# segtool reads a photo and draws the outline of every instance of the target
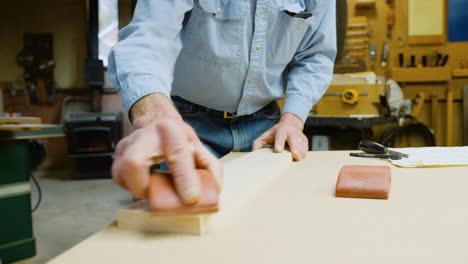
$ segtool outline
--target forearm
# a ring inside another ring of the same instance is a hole
[[[168,97],[160,93],[154,93],[146,96],[137,101],[130,109],[130,117],[135,127],[138,128],[144,127],[153,121],[159,119],[175,119],[183,121],[180,115],[173,105]]]

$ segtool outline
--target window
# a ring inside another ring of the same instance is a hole
[[[108,64],[108,58],[111,48],[117,43],[118,39],[119,24],[118,7],[118,0],[99,0],[99,31],[98,35],[99,43],[99,57],[103,62],[106,68]]]

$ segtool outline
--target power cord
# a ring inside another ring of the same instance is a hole
[[[35,205],[30,212],[34,212],[39,206],[42,200],[42,191],[38,181],[34,176],[33,173],[38,167],[45,159],[46,155],[46,151],[45,146],[43,142],[39,140],[36,140],[29,142],[30,165],[29,169],[30,173],[30,177],[35,185],[38,192],[38,200]]]
[[[33,182],[36,187],[38,194],[38,199],[35,205],[32,209],[31,212],[33,212],[37,210],[42,200],[42,191],[39,183],[35,176],[31,173],[30,176]]]

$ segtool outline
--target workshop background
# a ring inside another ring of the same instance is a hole
[[[129,23],[136,0],[19,0],[1,2],[0,8],[2,15],[0,26],[0,209],[10,216],[0,218],[0,263],[8,263],[27,258],[23,263],[43,263],[62,252],[103,227],[114,219],[116,209],[132,202],[132,197],[112,183],[109,172],[114,148],[118,141],[133,130],[122,108],[119,96],[106,75],[107,54],[117,39],[118,30]],[[334,80],[324,97],[311,112],[305,130],[314,151],[357,149],[359,140],[368,139],[393,147],[422,146],[468,146],[468,10],[468,1],[457,0],[337,0],[337,20],[340,51],[336,63]],[[30,174],[36,176],[29,189]]]

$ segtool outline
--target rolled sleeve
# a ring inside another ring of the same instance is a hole
[[[135,102],[136,103],[140,99],[150,94],[157,93],[163,94],[169,98],[170,96],[170,89],[160,80],[153,75],[149,74],[143,74],[141,75],[135,75],[126,79],[124,83],[122,83],[122,88],[120,92],[124,109],[128,113]]]
[[[335,0],[327,0],[323,17],[318,28],[315,32],[305,36],[291,63],[291,70],[288,75],[288,82],[286,90],[286,98],[283,113],[289,112],[294,114],[302,120],[305,121],[311,109],[325,93],[332,79],[334,63],[337,51],[336,44],[336,5]]]
[[[306,99],[305,97],[298,94],[290,94],[285,101],[284,107],[283,109],[283,113],[291,113],[293,114],[305,122],[308,116],[308,114],[313,104],[310,100]]]

